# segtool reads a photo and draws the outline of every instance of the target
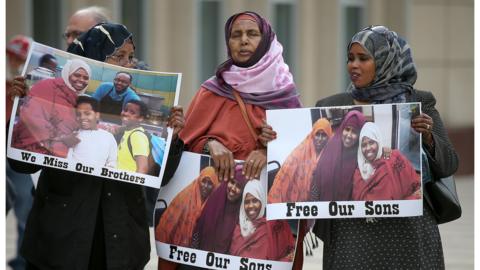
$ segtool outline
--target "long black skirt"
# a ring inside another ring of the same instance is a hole
[[[440,270],[445,269],[441,238],[435,219],[428,205],[424,201],[423,216],[402,218],[376,218],[372,220],[363,218],[353,219],[337,219],[332,221],[330,241],[324,244],[323,270],[341,269],[369,270],[378,269],[433,269]]]

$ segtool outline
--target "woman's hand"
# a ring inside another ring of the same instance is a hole
[[[210,155],[214,162],[214,166],[216,170],[218,177],[223,181],[227,181],[234,178],[235,163],[232,152],[226,148],[223,144],[215,140],[210,140],[207,142],[208,146]]]
[[[266,147],[268,143],[269,142],[275,139],[276,139],[277,134],[276,133],[271,126],[267,124],[265,119],[264,118],[262,126],[260,127],[261,131],[261,133],[258,138],[262,145]]]
[[[171,108],[171,112],[168,121],[168,126],[172,128],[173,128],[173,139],[177,139],[176,138],[185,125],[185,119],[183,113],[183,108],[180,106],[175,106]]]
[[[245,177],[249,180],[254,179],[259,179],[260,177],[260,173],[265,165],[267,164],[266,151],[266,149],[259,149],[257,150],[253,150],[249,155],[245,161],[242,172]]]
[[[420,133],[421,133],[423,142],[427,145],[432,145],[433,143],[433,139],[432,132],[434,123],[432,118],[426,114],[422,113],[416,117],[412,119],[411,123],[411,127],[416,131]]]
[[[27,89],[26,78],[22,76],[15,76],[13,79],[12,87],[10,89],[8,95],[12,98],[17,97],[15,96],[21,97],[25,96],[27,92]]]
[[[386,160],[390,159],[391,153],[392,153],[392,149],[389,147],[384,146],[383,148],[382,146],[382,158],[384,159],[388,159]]]

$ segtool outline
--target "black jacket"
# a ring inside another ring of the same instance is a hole
[[[97,217],[103,219],[103,228],[106,269],[143,269],[150,257],[150,244],[148,223],[145,206],[145,200],[142,186],[108,179],[51,168],[43,168],[39,166],[9,159],[10,164],[14,170],[23,173],[34,173],[42,168],[35,194],[33,205],[27,221],[24,237],[21,248],[21,255],[28,261],[40,269],[56,269],[81,270],[88,269],[94,236]],[[179,143],[178,148],[172,145],[168,158],[165,177],[171,178],[178,165],[184,143]]]

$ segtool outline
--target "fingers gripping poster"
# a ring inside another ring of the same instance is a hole
[[[268,192],[267,219],[330,218],[378,217],[401,217],[422,215],[421,161],[421,135],[411,128],[411,120],[420,114],[420,103],[418,103],[295,109],[267,111],[267,121],[277,133],[277,139],[268,144]]]
[[[160,269],[168,264],[177,263],[212,269],[240,269],[244,270],[253,269],[263,270],[270,269],[291,269],[295,252],[296,235],[298,222],[281,220],[266,221],[266,176],[259,179],[247,180],[242,174],[242,162],[237,162],[234,179],[222,182],[218,178],[213,167],[211,157],[184,151],[179,167],[171,181],[160,190],[154,215],[155,221],[155,237]]]
[[[10,121],[7,154],[9,158],[33,164],[102,177],[130,183],[159,188],[165,165],[172,135],[171,129],[167,128],[167,122],[171,107],[177,103],[182,74],[155,72],[131,69],[115,66],[74,55],[37,43],[33,42],[23,71],[27,92],[25,97],[16,98]]]

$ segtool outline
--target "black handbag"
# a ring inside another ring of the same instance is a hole
[[[422,174],[423,192],[425,200],[430,207],[438,225],[458,219],[462,213],[461,207],[456,190],[456,187],[453,175],[445,178],[437,178],[430,168],[426,152],[422,151],[421,155],[422,165]]]
[[[427,202],[430,206],[438,224],[449,222],[457,219],[461,216],[462,212],[461,206],[457,195],[455,182],[453,176],[444,178],[434,179],[424,184],[424,196]]]

